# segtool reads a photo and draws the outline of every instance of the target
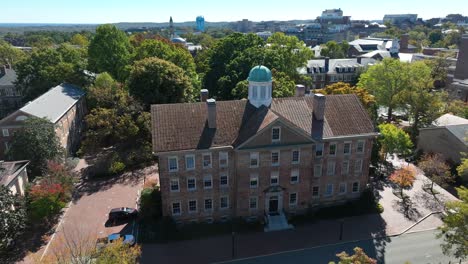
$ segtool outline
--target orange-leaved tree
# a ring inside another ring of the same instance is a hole
[[[403,193],[403,189],[409,188],[412,187],[414,182],[416,178],[416,170],[411,166],[405,166],[401,168],[392,173],[389,178],[391,182],[392,182],[397,185],[400,189],[401,198],[403,199],[404,198]]]

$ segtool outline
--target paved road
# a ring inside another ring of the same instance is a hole
[[[246,263],[253,264],[264,264],[287,263],[306,264],[315,263],[319,264],[323,263],[327,264],[331,260],[337,260],[335,256],[338,253],[344,251],[351,253],[353,248],[357,246],[363,248],[368,255],[379,260],[379,263],[392,264],[402,264],[408,261],[412,264],[447,264],[451,260],[453,264],[455,260],[443,255],[440,246],[441,241],[435,238],[435,230],[421,232],[406,234],[401,236],[388,238],[381,240],[374,240],[370,239],[357,242],[350,242],[338,245],[325,246],[293,251],[246,259],[228,262],[225,263],[242,264]]]

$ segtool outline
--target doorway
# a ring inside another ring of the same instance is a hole
[[[269,200],[269,213],[277,213],[278,211],[278,196],[271,196]]]

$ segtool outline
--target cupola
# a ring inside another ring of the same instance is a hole
[[[271,103],[272,99],[272,76],[271,72],[266,66],[259,65],[252,68],[249,74],[248,80],[249,84],[248,89],[248,98],[250,103],[254,106],[258,108],[263,105],[269,107]]]

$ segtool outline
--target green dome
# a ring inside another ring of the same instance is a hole
[[[272,80],[272,76],[271,72],[267,67],[260,65],[259,65],[252,68],[249,74],[248,81],[259,82],[271,82]]]

